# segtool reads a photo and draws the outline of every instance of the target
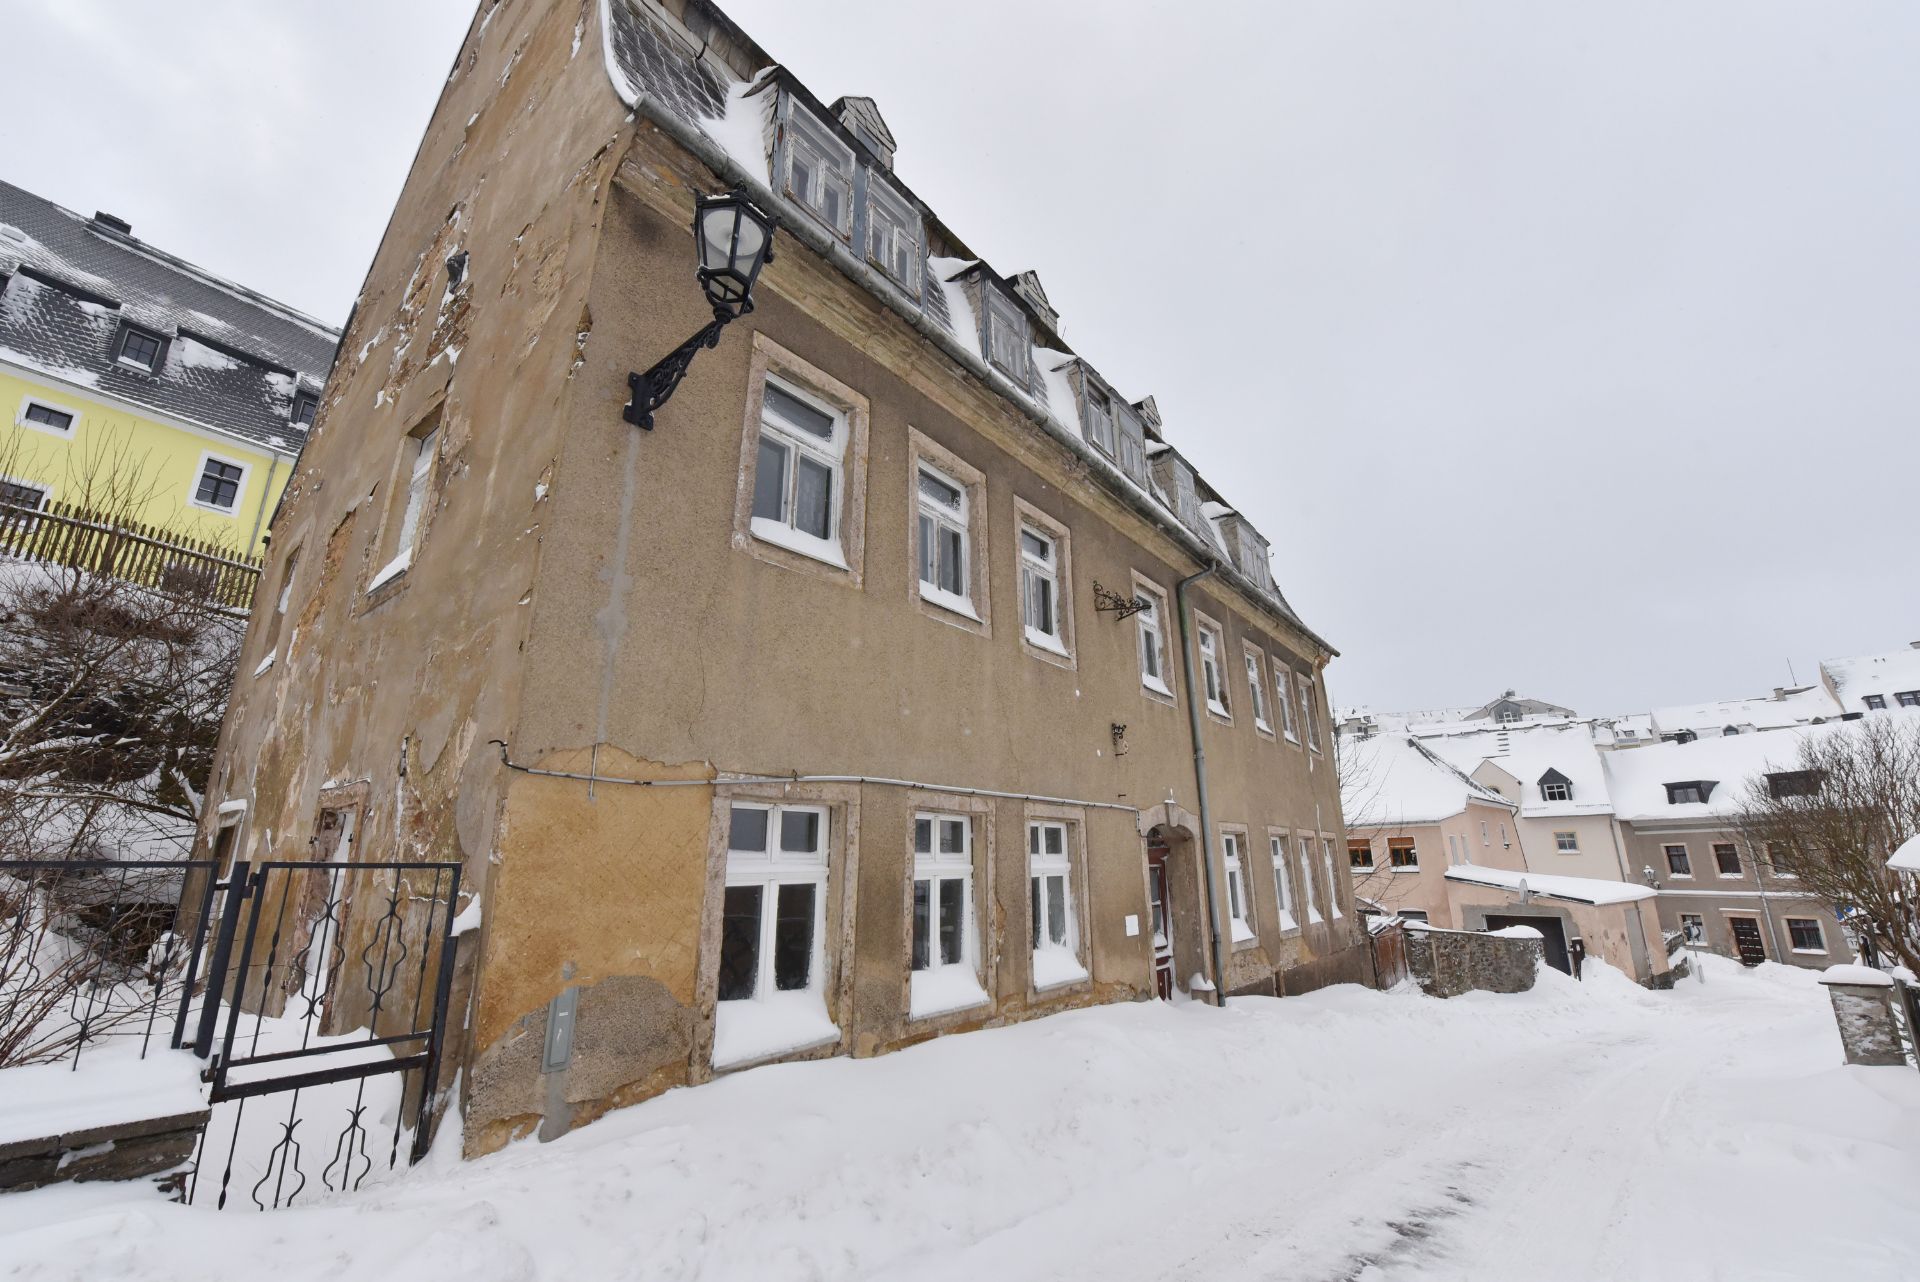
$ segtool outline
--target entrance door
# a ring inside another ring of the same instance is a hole
[[[1754,966],[1768,959],[1758,920],[1752,917],[1732,916],[1727,919],[1731,928],[1738,958],[1743,965]]]
[[[1489,914],[1485,919],[1486,928],[1491,931],[1514,926],[1523,926],[1538,930],[1542,934],[1543,956],[1547,964],[1571,976],[1572,967],[1562,922],[1558,918],[1539,915],[1499,915]]]
[[[1163,1000],[1172,1000],[1174,981],[1174,965],[1171,916],[1167,867],[1168,847],[1159,830],[1155,829],[1148,837],[1148,882],[1153,950],[1154,981],[1158,996]]]

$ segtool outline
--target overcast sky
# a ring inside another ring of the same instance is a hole
[[[1605,5],[1357,0],[1201,5],[1119,0],[925,7],[892,0],[732,0],[727,11],[822,97],[874,95],[898,138],[900,175],[996,268],[1040,270],[1070,342],[1131,397],[1156,394],[1171,438],[1273,540],[1282,590],[1343,656],[1328,674],[1335,701],[1393,708],[1479,703],[1510,686],[1593,714],[1754,693],[1815,673],[1815,660],[1920,641],[1920,75],[1920,7],[1907,0],[1613,0]],[[108,0],[9,0],[0,19],[15,53],[0,84],[0,175],[78,210],[119,213],[142,237],[339,324],[353,300],[473,8],[471,0],[205,0],[159,7]]]

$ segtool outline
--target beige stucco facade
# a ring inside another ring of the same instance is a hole
[[[880,1053],[927,1037],[1155,991],[1147,837],[1164,836],[1177,987],[1210,973],[1206,851],[1225,918],[1221,831],[1239,831],[1252,938],[1226,943],[1228,992],[1286,992],[1367,974],[1343,864],[1345,837],[1330,751],[1256,730],[1243,693],[1225,717],[1203,718],[1214,832],[1202,834],[1172,593],[1204,565],[1185,544],[829,262],[785,236],[747,315],[700,357],[650,433],[622,421],[628,380],[709,318],[692,276],[691,202],[716,176],[616,96],[598,51],[596,5],[554,1],[502,7],[469,35],[364,289],[304,460],[273,530],[266,601],[290,581],[288,612],[256,615],[239,670],[278,661],[235,691],[211,798],[248,801],[243,857],[302,857],[326,787],[363,780],[357,827],[362,857],[458,860],[480,905],[480,928],[462,935],[453,1010],[466,1013],[442,1081],[461,1076],[469,1153],[533,1132],[551,1137],[622,1104],[713,1075],[734,807],[792,807],[821,818],[817,962],[809,981],[831,1030],[771,1058]],[[845,416],[840,566],[757,537],[750,520],[753,448],[769,374]],[[971,962],[985,1000],[924,1018],[912,1014],[916,820],[932,814],[965,822]],[[942,610],[918,591],[913,547],[916,459],[963,476],[972,500],[971,614]],[[1218,574],[1191,593],[1236,658],[1248,650],[1309,684],[1320,736],[1329,724],[1321,671],[1333,652],[1273,603]],[[1028,834],[1035,823],[1064,830],[1078,979],[1040,986],[1033,953]],[[1020,626],[1019,521],[1061,538],[1065,655],[1036,648]],[[1166,594],[1170,696],[1142,686],[1138,622],[1095,610],[1093,582],[1118,587],[1142,580]],[[1314,852],[1319,921],[1283,928],[1269,850],[1274,834],[1291,869]],[[542,1064],[550,1005],[571,989],[578,1003],[568,1062]],[[424,451],[427,497],[409,561],[394,557],[395,530]],[[466,274],[450,291],[444,262],[462,252]]]
[[[1365,842],[1372,867],[1349,866],[1355,894],[1397,912],[1423,913],[1432,924],[1453,929],[1461,926],[1445,871],[1450,864],[1461,862],[1457,852],[1467,852],[1465,861],[1489,867],[1525,871],[1526,865],[1519,846],[1510,839],[1503,843],[1499,836],[1504,825],[1511,837],[1513,812],[1506,807],[1470,799],[1461,812],[1434,822],[1351,829],[1348,840],[1350,852]],[[1392,857],[1393,845],[1411,840],[1418,863],[1416,868],[1395,867]]]

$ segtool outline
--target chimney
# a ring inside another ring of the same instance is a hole
[[[131,224],[123,219],[102,211],[97,211],[90,221],[96,226],[131,237]]]

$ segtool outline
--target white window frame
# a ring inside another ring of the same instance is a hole
[[[1544,802],[1571,802],[1571,784],[1557,781],[1538,785]]]
[[[123,323],[115,343],[114,358],[116,363],[152,374],[159,373],[164,364],[168,351],[168,341],[165,336],[142,326]],[[126,351],[129,339],[136,333],[155,341],[157,347],[152,364],[127,356]]]
[[[1201,684],[1206,710],[1215,717],[1228,722],[1232,720],[1224,661],[1225,635],[1221,626],[1209,617],[1196,611],[1195,616]]]
[[[837,1042],[840,1033],[830,1020],[827,1004],[827,903],[831,881],[831,807],[818,804],[787,804],[737,797],[724,799],[720,811],[727,823],[721,906],[721,932],[714,956],[716,1051],[720,1024],[729,1019],[729,1012],[780,1005],[819,1019],[819,1035],[799,1045],[754,1052],[725,1060],[715,1057],[713,1067],[723,1068]],[[753,990],[749,997],[720,998],[719,978],[725,946],[725,892],[732,887],[761,888]],[[775,968],[779,889],[787,885],[813,886],[813,915],[806,985],[791,989],[779,989]],[[735,810],[752,810],[765,813],[765,845],[759,852],[734,848],[732,821]],[[816,850],[805,852],[787,852],[782,843],[783,817],[789,814],[814,814]]]
[[[187,499],[187,506],[224,516],[236,516],[244,509],[253,464],[224,454],[203,450],[193,472]],[[236,484],[234,502],[230,508],[200,501],[197,495],[209,461],[240,469],[241,474]]]
[[[410,432],[401,445],[406,457],[403,474],[402,504],[392,536],[392,554],[385,566],[375,573],[366,590],[371,594],[405,573],[411,566],[427,515],[443,420],[436,415],[423,424],[427,430]]]
[[[789,95],[784,168],[781,178],[786,195],[797,205],[843,240],[850,240],[853,228],[855,167],[852,148],[797,100]],[[810,201],[794,187],[794,160],[802,151],[816,165],[821,176],[820,204]],[[822,208],[828,187],[838,188],[841,198],[841,215],[835,218]]]
[[[43,512],[54,499],[55,487],[49,483],[11,475],[0,474],[0,482],[25,489],[30,489],[40,492],[41,498],[34,510]],[[8,518],[27,523],[27,518]]]
[[[1222,830],[1220,837],[1228,899],[1231,942],[1235,947],[1256,942],[1255,919],[1241,854],[1245,841],[1244,830]]]
[[[915,563],[919,593],[921,600],[977,621],[979,616],[972,603],[972,583],[974,575],[973,522],[970,488],[965,482],[947,474],[933,462],[920,459],[913,479],[916,504],[916,520],[914,536]],[[946,567],[942,559],[949,545],[937,536],[944,533],[958,534],[959,551],[958,580],[961,591],[955,592],[938,581]],[[951,506],[926,494],[925,480],[953,490],[956,502]],[[933,582],[927,580],[929,553],[927,542],[930,531],[935,536]]]
[[[1295,676],[1300,688],[1300,695],[1303,713],[1303,729],[1309,749],[1316,754],[1323,752],[1312,676],[1296,671]]]
[[[1333,837],[1322,833],[1321,838],[1321,849],[1326,875],[1330,920],[1340,920],[1343,916],[1339,901],[1339,888],[1342,880],[1337,874],[1338,868]]]
[[[928,1018],[978,1006],[991,1000],[980,980],[980,951],[975,908],[975,816],[964,811],[916,810],[909,839],[912,868],[907,927],[910,996],[909,1009],[911,1018]],[[918,990],[924,987],[920,976],[937,977],[956,968],[971,976],[979,990],[978,997],[955,1005],[922,1006]],[[957,880],[961,885],[960,933],[961,956],[955,961],[946,961],[941,952],[940,927],[946,884]],[[927,966],[914,965],[918,894],[920,882],[928,882]],[[961,835],[961,851],[943,851],[941,847],[955,824]],[[928,824],[928,851],[918,850],[921,824]]]
[[[1313,845],[1315,838],[1313,834],[1296,834],[1299,849],[1302,899],[1307,924],[1320,924],[1323,919],[1314,901],[1314,879],[1312,870],[1315,856]]]
[[[1027,318],[1021,310],[990,284],[983,282],[982,289],[986,302],[985,354],[989,363],[1023,387],[1030,381],[1031,339]],[[1003,339],[1010,350],[1003,354],[1000,347]]]
[[[1062,607],[1061,579],[1062,541],[1051,531],[1023,518],[1018,521],[1017,536],[1020,570],[1020,600],[1023,636],[1030,645],[1068,656]],[[1038,626],[1034,619],[1036,599],[1042,596],[1046,599],[1051,630]],[[1029,539],[1045,545],[1045,556],[1029,550]]]
[[[749,494],[749,532],[757,539],[841,570],[849,567],[842,531],[847,504],[846,455],[851,432],[846,411],[785,376],[768,373],[761,384],[759,424],[754,443],[752,489]],[[822,538],[796,525],[800,466],[803,459],[827,470],[832,493],[828,506],[828,537]],[[778,517],[758,513],[761,456],[769,446],[785,451]],[[769,387],[830,419],[830,434],[825,440],[792,421],[765,392]]]
[[[1035,991],[1083,981],[1088,977],[1082,954],[1074,884],[1073,851],[1073,828],[1066,822],[1055,819],[1034,819],[1027,823],[1029,934],[1037,970],[1041,952],[1063,951],[1070,957],[1077,972],[1043,985],[1035,981]],[[1056,883],[1064,938],[1054,941],[1051,930]],[[1049,837],[1058,837],[1058,851],[1050,849]]]
[[[867,178],[866,225],[866,254],[868,261],[908,292],[917,296],[920,288],[923,224],[918,211],[870,171]],[[900,270],[902,257],[905,265],[904,273]]]
[[[1782,921],[1786,931],[1790,952],[1797,955],[1809,955],[1826,956],[1829,952],[1822,923],[1816,918],[1808,917],[1783,917]],[[1817,948],[1807,948],[1799,946],[1794,938],[1793,929],[1794,922],[1801,922],[1811,926],[1819,939],[1821,945]]]
[[[1136,648],[1142,689],[1169,700],[1175,700],[1173,688],[1167,678],[1169,651],[1166,624],[1167,597],[1156,585],[1136,574],[1134,578],[1135,595],[1147,598],[1150,607],[1135,614],[1137,644]]]
[[[36,393],[31,393],[24,395],[17,410],[15,422],[16,426],[64,440],[74,440],[83,416],[79,409],[52,400]],[[26,414],[36,405],[48,411],[69,416],[69,423],[65,429],[57,429],[47,424],[29,421]]]
[[[1662,848],[1663,858],[1667,866],[1667,875],[1674,879],[1693,880],[1695,875],[1692,868],[1691,853],[1687,843],[1663,843]],[[1680,851],[1688,870],[1684,873],[1673,871],[1671,852],[1676,849]]]
[[[1295,918],[1292,891],[1292,879],[1288,864],[1288,846],[1290,834],[1283,831],[1278,833],[1269,832],[1270,852],[1275,881],[1278,922],[1282,935],[1295,932],[1299,929],[1299,924]]]
[[[1284,664],[1277,660],[1270,660],[1279,703],[1282,735],[1290,743],[1300,747],[1301,742],[1295,716],[1294,699],[1294,679],[1296,674],[1290,663]]]
[[[853,589],[863,587],[866,513],[866,486],[869,404],[860,394],[757,331],[752,336],[752,349],[744,404],[731,542],[736,550],[769,565]],[[766,399],[765,389],[769,379],[810,406],[839,414],[846,430],[844,446],[835,446],[842,462],[834,511],[835,541],[828,547],[816,546],[804,533],[770,523],[756,534],[753,513]],[[782,537],[783,528],[794,537]]]
[[[1108,457],[1117,457],[1117,428],[1111,395],[1088,381],[1084,385],[1084,397],[1086,404],[1087,441]]]
[[[1556,854],[1580,854],[1577,831],[1555,830],[1554,834]]]
[[[1243,657],[1249,686],[1250,708],[1256,731],[1272,738],[1274,731],[1268,716],[1265,692],[1265,675],[1262,669],[1262,651],[1250,645],[1243,645]]]

